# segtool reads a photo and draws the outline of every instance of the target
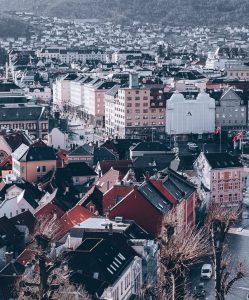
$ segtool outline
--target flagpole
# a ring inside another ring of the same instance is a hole
[[[221,125],[220,127],[220,154],[221,152]]]

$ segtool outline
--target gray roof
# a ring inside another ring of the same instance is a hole
[[[32,121],[41,119],[45,120],[46,119],[45,114],[45,107],[40,106],[36,105],[22,104],[6,104],[4,105],[0,105],[0,122],[17,121]]]
[[[120,85],[116,85],[114,86],[106,92],[106,96],[107,95],[115,97],[118,92],[119,88],[120,90]]]
[[[138,189],[141,194],[158,210],[163,214],[164,214],[171,209],[171,204],[166,202],[165,199],[157,190],[149,181],[144,181]]]

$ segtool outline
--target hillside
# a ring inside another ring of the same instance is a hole
[[[118,21],[133,21],[135,20],[147,22],[160,22],[171,25],[194,25],[198,24],[203,25],[243,24],[248,23],[249,11],[249,0],[124,0],[35,0],[0,0],[0,5],[6,10],[21,10],[36,11],[42,14],[54,16],[59,16],[73,18],[93,18]]]

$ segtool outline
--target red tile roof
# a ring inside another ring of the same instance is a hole
[[[53,203],[50,202],[42,206],[38,206],[38,207],[33,215],[38,219],[45,217],[51,216],[55,217],[56,214],[56,219],[57,219],[61,218],[64,214],[65,212],[59,207]]]
[[[94,216],[94,214],[92,213],[87,209],[81,206],[77,205],[76,206],[67,212],[61,217],[59,221],[60,223],[60,230],[59,235],[62,236],[73,227],[78,224],[88,219],[89,218]]]

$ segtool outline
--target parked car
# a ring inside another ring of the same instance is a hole
[[[212,276],[212,268],[211,264],[204,264],[201,269],[201,278],[204,279],[210,279]]]

